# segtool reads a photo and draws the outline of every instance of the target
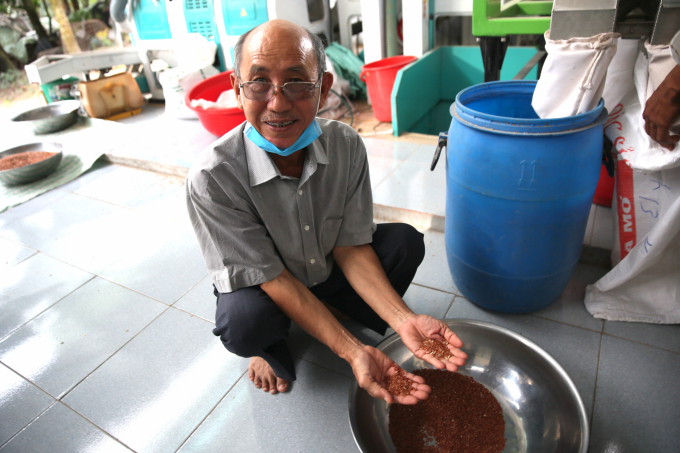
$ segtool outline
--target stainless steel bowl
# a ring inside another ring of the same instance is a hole
[[[58,143],[48,142],[39,142],[19,146],[0,152],[0,158],[19,153],[33,151],[44,151],[57,153],[55,155],[33,164],[9,170],[0,171],[0,181],[8,185],[14,185],[32,182],[47,176],[55,171],[59,165],[63,156],[62,145]]]
[[[589,439],[589,431],[584,405],[575,386],[565,371],[549,354],[532,342],[512,331],[489,323],[474,320],[446,319],[447,324],[466,343],[463,349],[469,356],[467,363],[458,372],[472,377],[492,392],[502,407],[505,421],[506,453],[543,452],[586,453]],[[388,425],[389,406],[383,401],[370,397],[355,381],[350,390],[349,403],[349,420],[355,440],[360,450],[365,453],[396,453],[389,434]],[[407,371],[423,368],[432,368],[429,364],[417,358],[405,347],[397,334],[393,334],[376,346]]]
[[[78,118],[78,110],[80,106],[80,102],[76,100],[68,100],[64,101],[60,101],[41,107],[26,111],[11,119],[12,122],[29,125],[36,134],[45,134],[60,131],[74,124]]]

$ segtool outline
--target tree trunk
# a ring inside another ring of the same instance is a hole
[[[39,20],[39,16],[35,7],[33,0],[22,0],[22,7],[26,12],[33,27],[37,34],[38,40],[42,39],[46,39],[48,37],[47,33]]]
[[[69,55],[70,54],[80,53],[81,50],[76,40],[70,23],[64,9],[64,5],[61,0],[48,0],[49,3],[55,18],[59,25],[61,38],[63,47]]]
[[[52,18],[49,11],[48,5],[46,1],[47,0],[42,0],[42,4],[45,11],[46,15],[48,18],[49,35],[52,35],[53,32],[52,27]]]
[[[8,71],[17,69],[13,62],[3,48],[0,43],[0,73],[8,72]]]
[[[79,10],[80,8],[80,4],[79,6],[78,0],[71,0],[71,5],[73,13],[74,12]]]

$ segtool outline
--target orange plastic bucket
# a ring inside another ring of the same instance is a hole
[[[371,101],[375,118],[379,121],[384,122],[392,122],[391,99],[392,90],[396,77],[397,73],[400,69],[416,60],[416,56],[395,56],[373,62],[363,66],[360,76],[361,80],[366,81],[369,96]]]

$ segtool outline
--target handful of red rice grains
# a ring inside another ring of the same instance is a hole
[[[449,343],[443,340],[435,339],[424,339],[419,348],[430,354],[438,359],[443,360],[448,359],[452,356],[451,352],[448,347]]]
[[[390,394],[394,396],[406,396],[410,394],[412,389],[412,385],[414,381],[405,376],[404,370],[395,363],[391,366],[396,370],[396,373],[386,378],[387,389]]]

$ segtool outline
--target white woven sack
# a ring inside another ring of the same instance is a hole
[[[636,39],[625,39],[619,38],[617,46],[617,50],[611,62],[607,71],[605,85],[602,93],[602,97],[605,103],[605,107],[610,114],[624,97],[628,93],[634,88],[633,73],[641,41]]]
[[[625,131],[626,143],[615,143],[617,149],[633,169],[647,172],[673,168],[680,166],[680,144],[676,144],[674,150],[670,151],[660,145],[649,137],[645,131],[642,114],[647,101],[677,63],[672,58],[669,46],[655,46],[645,43],[645,52],[639,52],[634,71],[634,83],[637,96],[628,97],[626,103],[622,103],[623,110],[617,113],[627,123],[624,127]],[[615,128],[607,127],[605,132],[612,142],[620,135]],[[680,117],[671,127],[670,131],[674,134],[680,134]],[[616,113],[617,106],[610,114]]]
[[[670,58],[668,47],[656,47],[645,45],[646,50],[637,57],[634,73],[634,86],[613,109],[605,126],[605,133],[613,142],[618,155],[614,200],[615,240],[612,256],[613,269],[596,283],[586,288],[585,306],[594,317],[610,320],[658,323],[680,323],[680,165],[678,161],[680,150],[678,146],[672,152],[662,148],[646,135],[642,118],[644,104],[675,64]]]
[[[675,204],[680,195],[680,169],[673,169],[647,173],[632,170],[629,166],[620,162],[617,166],[613,208],[614,232],[614,244],[611,257],[613,266],[617,266],[639,243],[644,243],[647,236],[663,218],[666,224]]]
[[[648,175],[645,179],[650,180],[657,178],[663,180],[653,185],[642,183],[645,189],[637,195],[639,201],[655,189],[660,193],[666,192],[672,185],[670,180],[674,180],[676,192],[667,196],[668,203],[663,212],[657,211],[642,213],[646,215],[657,215],[656,223],[634,246],[621,262],[595,284],[586,287],[585,306],[594,317],[614,321],[623,321],[657,323],[680,323],[680,193],[678,189],[680,181],[680,169],[671,169]],[[638,204],[627,206],[628,214],[621,212],[622,216],[640,212]],[[629,218],[625,221],[631,230],[632,234],[636,233]],[[654,203],[648,202],[647,208],[653,208]]]
[[[609,65],[617,51],[619,33],[604,33],[585,38],[571,38],[567,40],[550,40],[549,30],[545,32],[547,57],[532,99],[532,106],[540,118],[562,118],[584,113],[595,108],[601,99],[605,84],[606,75]]]

